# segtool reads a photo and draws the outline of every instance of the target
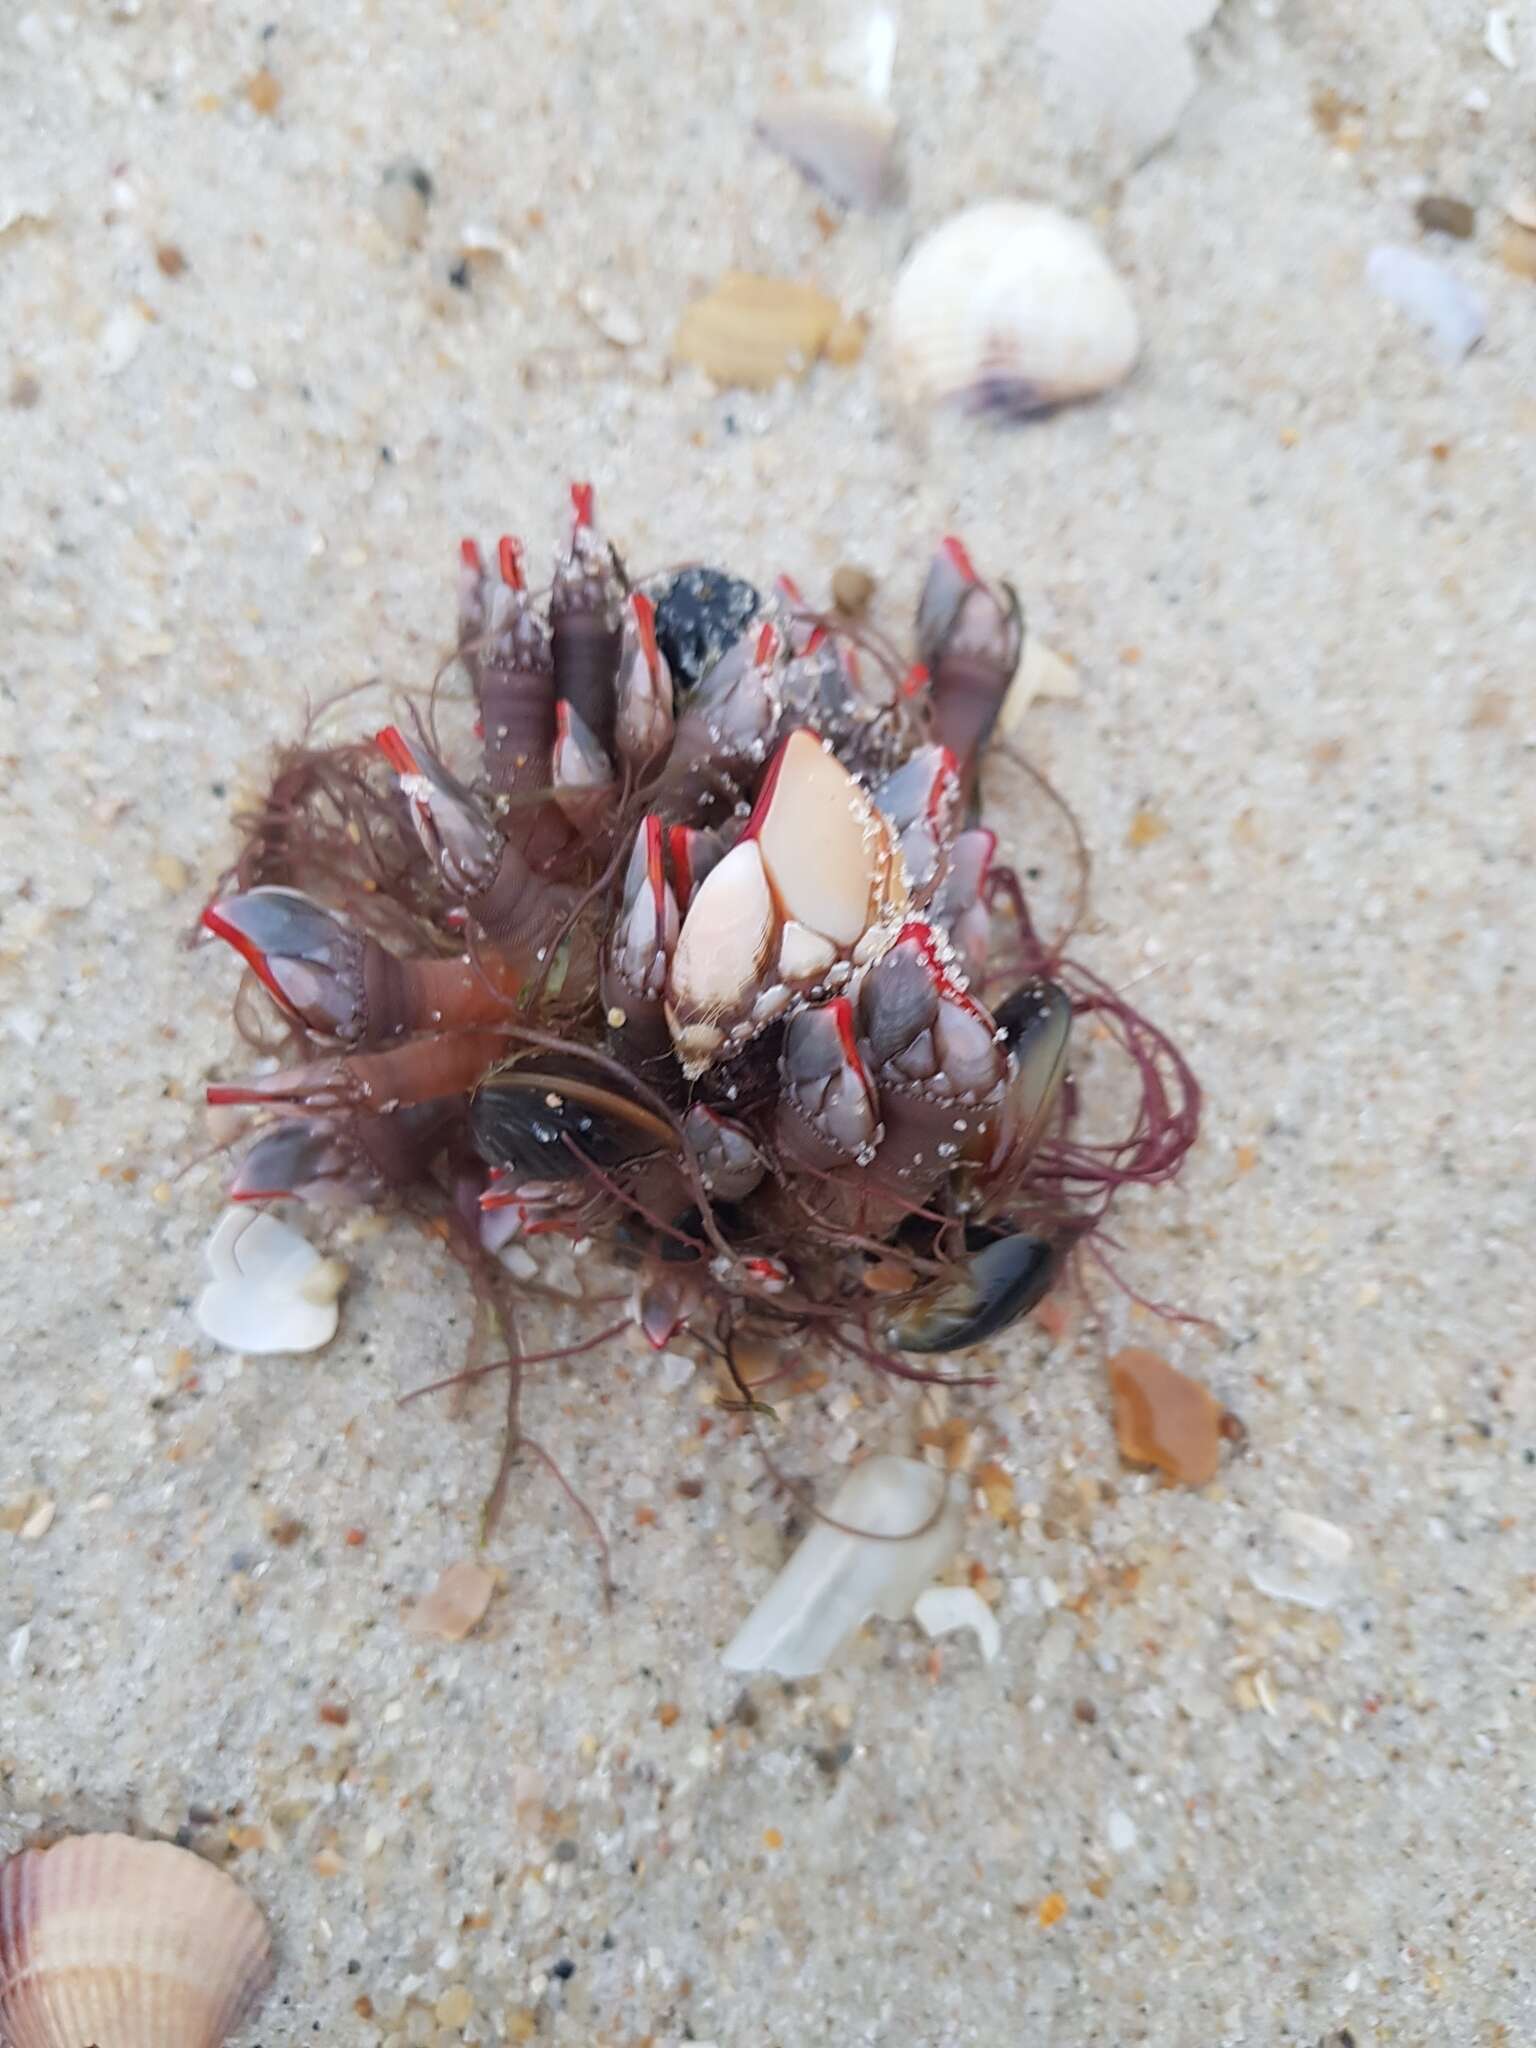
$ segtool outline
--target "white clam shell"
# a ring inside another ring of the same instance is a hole
[[[1139,349],[1139,323],[1128,292],[1088,228],[1049,206],[1001,199],[972,207],[935,229],[912,251],[897,280],[891,313],[891,341],[897,379],[910,402],[960,400],[979,408],[1025,415],[1091,396],[1126,377]]]
[[[46,1851],[25,1851],[0,1866],[0,2039],[16,2048],[215,2048],[253,2008],[270,1975],[268,1935],[260,1911],[232,1879],[184,1849],[114,1834],[71,1838]]]
[[[339,1317],[338,1298],[346,1279],[345,1269],[335,1260],[323,1258],[301,1234],[267,1213],[232,1207],[223,1214],[204,1251],[212,1278],[197,1299],[194,1316],[203,1332],[222,1347],[251,1354],[296,1353],[318,1349],[334,1337]]]
[[[915,1599],[958,1550],[968,1496],[964,1480],[912,1459],[880,1454],[855,1467],[834,1497],[827,1512],[847,1529],[817,1521],[722,1653],[726,1669],[740,1673],[771,1672],[783,1678],[803,1678],[821,1672],[843,1644],[872,1614],[896,1621],[911,1613]]]

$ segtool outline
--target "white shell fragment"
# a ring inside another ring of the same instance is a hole
[[[1200,83],[1188,38],[1213,18],[1220,0],[1054,0],[1041,27],[1041,48],[1049,73],[1086,131],[1086,139],[1115,167],[1134,168],[1171,136]]]
[[[1450,364],[1461,360],[1479,343],[1486,330],[1486,315],[1481,301],[1453,272],[1414,248],[1385,243],[1371,250],[1364,270],[1369,288],[1393,304],[1433,338],[1437,353]]]
[[[898,25],[895,12],[885,5],[871,7],[827,52],[823,66],[829,77],[862,93],[871,101],[882,102],[890,97],[898,37]]]
[[[1264,1596],[1319,1611],[1330,1610],[1346,1592],[1350,1581],[1353,1541],[1348,1531],[1339,1525],[1301,1510],[1285,1509],[1276,1516],[1272,1531],[1249,1575],[1250,1583]]]
[[[70,1838],[50,1849],[25,1851],[0,1866],[0,2039],[17,2048],[215,2048],[253,2009],[270,1975],[268,1932],[257,1907],[231,1878],[182,1848],[114,1834]]]
[[[233,1207],[225,1212],[204,1250],[212,1278],[197,1299],[195,1317],[204,1334],[226,1349],[253,1354],[294,1353],[316,1350],[333,1338],[339,1321],[338,1298],[346,1282],[346,1268],[334,1259],[323,1258],[301,1234],[268,1213]]]
[[[898,277],[892,305],[891,338],[897,380],[910,402],[960,401],[975,409],[1025,416],[1093,395],[1126,377],[1139,352],[1139,324],[1129,294],[1095,238],[1083,224],[1045,205],[1001,199],[973,207],[940,226],[917,244]]]
[[[1077,669],[1032,632],[1026,638],[1020,666],[1006,694],[999,721],[1006,732],[1017,732],[1031,706],[1036,700],[1076,701],[1082,694]]]
[[[917,1460],[880,1454],[856,1466],[834,1496],[826,1512],[848,1530],[818,1520],[722,1653],[725,1669],[742,1673],[771,1672],[783,1678],[804,1678],[821,1672],[849,1637],[875,1614],[894,1621],[911,1613],[915,1599],[958,1550],[967,1500],[964,1477],[944,1474]]]
[[[1484,42],[1487,52],[1505,70],[1514,71],[1518,66],[1509,9],[1493,8],[1488,11],[1485,23]]]
[[[872,211],[892,195],[895,183],[893,151],[897,125],[892,110],[860,93],[837,90],[811,90],[781,94],[766,102],[755,123],[761,139],[798,168],[805,177],[843,205]]]
[[[914,1617],[931,1639],[964,1629],[970,1629],[976,1637],[983,1661],[989,1664],[995,1660],[1000,1647],[1000,1629],[991,1609],[973,1587],[931,1586],[918,1597],[913,1610]]]

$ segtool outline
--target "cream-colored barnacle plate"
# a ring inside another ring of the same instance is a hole
[[[774,949],[779,922],[758,846],[752,840],[744,840],[732,847],[702,881],[683,919],[668,976],[666,1014],[679,1059],[691,1077],[704,1070],[725,1041],[727,1030],[752,1008]]]
[[[704,880],[682,922],[668,981],[667,1014],[676,1053],[690,1076],[702,1072],[727,1043],[741,1044],[786,1008],[794,992],[826,984],[842,963],[875,957],[889,942],[884,929],[900,919],[910,892],[891,826],[847,769],[813,733],[799,729],[784,741],[770,766],[745,834]]]

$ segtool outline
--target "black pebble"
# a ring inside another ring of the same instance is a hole
[[[762,597],[751,584],[724,571],[707,567],[691,567],[676,573],[649,591],[656,605],[656,638],[679,690],[690,689],[738,639],[762,607]]]
[[[575,1974],[576,1966],[570,1959],[562,1959],[553,1965],[551,1974],[561,1981],[567,1981]]]

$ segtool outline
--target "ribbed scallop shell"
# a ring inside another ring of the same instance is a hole
[[[191,1853],[173,1846],[109,1834],[71,1838],[46,1851],[25,1851],[0,1866],[0,2037],[12,2048],[214,2048],[251,2010],[269,1978],[269,1942],[262,1915],[234,1881]]]
[[[1119,381],[1130,371],[1139,347],[1138,320],[1128,292],[1087,227],[1050,207],[1002,199],[967,209],[932,232],[915,247],[897,280],[892,307],[892,345],[897,376],[906,398],[915,401],[963,400],[976,408],[1026,415],[1093,394]]]

